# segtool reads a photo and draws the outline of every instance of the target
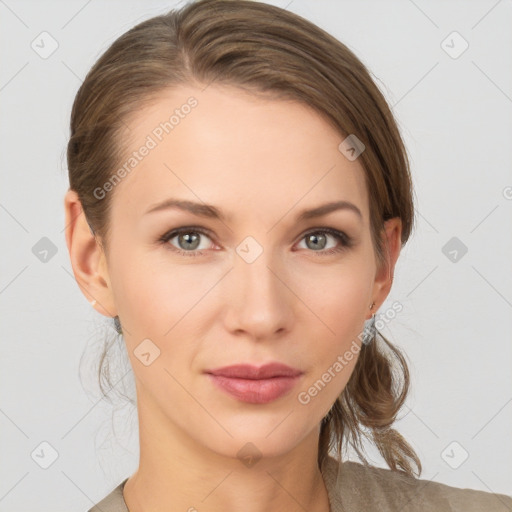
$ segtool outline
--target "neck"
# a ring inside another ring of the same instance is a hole
[[[244,459],[246,463],[235,454],[230,457],[213,451],[199,444],[176,425],[167,424],[164,431],[153,416],[151,422],[144,420],[143,408],[139,407],[139,430],[140,452],[139,468],[126,482],[123,493],[126,504],[130,512],[150,510],[154,512],[195,511],[200,510],[211,512],[268,512],[286,510],[290,512],[326,512],[330,510],[327,490],[317,462],[319,429],[315,429],[289,452]]]

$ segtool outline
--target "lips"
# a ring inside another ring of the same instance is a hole
[[[229,366],[206,371],[208,378],[214,383],[216,387],[239,401],[255,404],[266,404],[288,394],[298,383],[303,372],[299,370],[280,363],[272,363],[259,367],[248,364],[242,364]]]
[[[256,380],[273,378],[278,377],[297,377],[303,373],[299,370],[281,363],[274,362],[259,367],[248,364],[239,364],[208,370],[205,372],[213,375],[230,378],[234,378]]]

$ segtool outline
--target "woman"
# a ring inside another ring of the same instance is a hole
[[[413,192],[406,152],[393,116],[365,67],[347,47],[311,23],[287,11],[260,2],[202,0],[141,23],[116,40],[89,72],[74,101],[68,155],[70,188],[65,198],[66,239],[75,276],[83,293],[99,313],[112,318],[127,347],[136,383],[140,449],[139,467],[91,511],[227,510],[328,512],[370,510],[511,510],[512,498],[418,479],[422,464],[413,449],[392,426],[409,390],[408,366],[400,352],[374,330],[375,314],[388,296],[399,252],[410,236],[414,222]],[[391,469],[371,468],[360,450],[363,436],[374,443]],[[342,462],[342,449],[351,444],[365,464]]]

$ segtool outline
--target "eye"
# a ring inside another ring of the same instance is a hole
[[[172,230],[161,236],[157,241],[167,248],[181,255],[188,256],[204,256],[204,251],[207,247],[199,249],[201,236],[212,239],[207,231],[199,227],[189,226]],[[305,240],[306,248],[312,249],[312,252],[318,253],[319,256],[332,254],[341,252],[348,249],[354,245],[353,239],[344,233],[332,228],[317,228],[303,235],[300,240]],[[325,247],[329,237],[336,239],[339,244],[327,249]],[[177,246],[171,242],[175,238]]]
[[[313,252],[319,253],[320,256],[323,255],[338,253],[352,247],[354,243],[352,238],[345,234],[345,233],[332,228],[316,228],[316,229],[305,234],[302,239],[305,239],[306,246],[309,248],[314,248]],[[328,237],[335,238],[341,244],[328,249],[325,249],[326,242]],[[319,246],[321,250],[316,250]]]
[[[191,226],[175,229],[165,234],[157,241],[165,245],[170,249],[184,256],[201,256],[204,254],[200,251],[198,252],[199,241],[201,236],[209,237],[206,231],[201,228]],[[178,244],[182,244],[187,250],[182,250],[179,245],[176,248],[170,241],[176,238]]]

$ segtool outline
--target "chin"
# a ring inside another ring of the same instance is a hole
[[[268,459],[282,456],[292,451],[306,437],[312,433],[319,434],[316,425],[311,426],[305,424],[301,425],[293,413],[287,417],[291,409],[287,408],[281,412],[256,419],[252,417],[241,418],[236,421],[220,422],[229,433],[229,435],[220,427],[215,434],[202,439],[202,443],[210,449],[222,456],[239,458],[242,463],[245,458],[249,460]]]

